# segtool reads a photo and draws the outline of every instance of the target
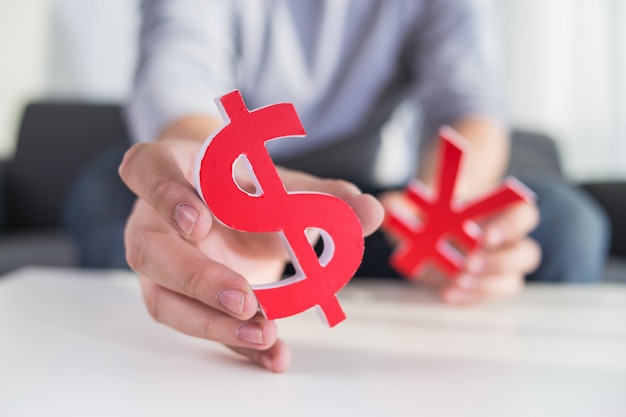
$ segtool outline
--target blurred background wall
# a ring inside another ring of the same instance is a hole
[[[0,158],[7,157],[13,152],[18,120],[22,108],[28,101],[47,98],[76,99],[106,102],[120,102],[124,100],[130,87],[135,64],[137,36],[139,21],[139,0],[0,0]]]
[[[568,176],[574,179],[607,178],[626,178],[626,26],[626,0],[500,0],[503,58],[512,117],[515,126],[539,130],[554,136],[558,140]],[[131,83],[136,54],[136,40],[139,21],[138,0],[0,0],[0,158],[7,157],[13,152],[18,118],[23,105],[30,100],[49,97],[74,98],[108,102],[123,101]]]
[[[502,15],[503,49],[513,122],[518,126],[535,128],[553,135],[559,142],[567,174],[575,178],[587,178],[626,177],[626,26],[626,3],[622,0],[500,0]]]
[[[8,156],[13,149],[16,125],[23,103],[29,98],[44,95],[46,87],[46,73],[48,53],[47,41],[49,18],[49,0],[0,0],[0,158]]]

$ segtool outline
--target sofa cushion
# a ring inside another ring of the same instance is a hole
[[[0,275],[25,265],[56,266],[74,266],[77,262],[77,257],[73,246],[67,234],[61,231],[46,232],[17,233],[0,236]]]
[[[562,167],[556,143],[549,136],[539,133],[523,130],[513,130],[511,137],[511,157],[509,163],[508,174],[517,176],[540,175],[550,175],[562,177]]]
[[[120,106],[116,105],[84,103],[42,102],[28,105],[23,115],[15,155],[9,163],[9,194],[10,208],[8,226],[11,230],[55,229],[60,227],[63,205],[71,185],[86,161],[109,145],[118,141],[128,142],[128,137]]]
[[[9,205],[8,186],[8,161],[0,161],[0,234],[4,232],[7,228],[8,222]]]
[[[601,182],[589,182],[581,184],[581,187],[594,197],[606,211],[610,219],[612,235],[611,240],[611,254],[626,258],[626,181],[605,181]]]

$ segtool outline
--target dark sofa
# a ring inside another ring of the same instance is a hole
[[[77,261],[76,252],[63,226],[64,205],[74,181],[87,161],[98,153],[116,143],[128,143],[128,136],[119,105],[60,102],[39,102],[28,105],[24,110],[19,130],[16,151],[11,159],[0,162],[0,274],[25,265],[75,265]]]

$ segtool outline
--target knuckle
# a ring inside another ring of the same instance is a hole
[[[491,270],[496,271],[500,271],[504,272],[511,269],[511,265],[513,265],[512,260],[512,256],[493,256],[491,259]]]
[[[501,273],[505,274],[513,272],[519,269],[519,266],[517,266],[513,258],[507,259],[500,259],[496,260],[490,269],[490,271],[497,273]],[[504,258],[506,257],[501,257]]]
[[[538,268],[541,261],[542,256],[542,252],[541,247],[538,242],[532,239],[528,239],[529,250],[531,254],[530,258],[532,261],[530,266],[530,270],[533,271]]]
[[[149,144],[141,143],[132,146],[126,151],[120,164],[118,170],[120,176],[126,183],[131,175],[134,166],[136,166],[136,160],[139,159],[138,156],[143,153],[147,145]]]
[[[136,271],[141,271],[146,263],[146,259],[148,250],[149,240],[146,235],[146,233],[136,233],[129,236],[127,233],[126,244],[126,259],[129,266]]]
[[[161,291],[158,286],[153,284],[154,285],[143,285],[143,292],[144,302],[146,306],[147,310],[149,314],[155,322],[162,323],[162,319],[160,297],[160,293]]]
[[[156,207],[160,207],[164,205],[168,200],[168,195],[172,192],[171,182],[167,179],[163,177],[158,176],[158,177],[153,178],[149,185],[148,192],[148,198],[152,203],[152,205]]]
[[[531,206],[530,204],[526,206],[528,212],[527,216],[528,220],[528,224],[527,231],[529,232],[535,229],[538,225],[540,221],[540,214],[539,210],[537,206],[533,204]]]
[[[499,276],[497,280],[491,281],[487,291],[494,298],[508,298],[518,293],[522,290],[524,283],[524,276],[520,273],[506,273]]]
[[[197,269],[193,268],[187,268],[183,273],[181,279],[181,287],[185,294],[195,299],[199,299],[202,292],[201,290],[203,281],[203,276],[201,272]]]
[[[360,193],[360,189],[354,184],[348,181],[341,179],[327,179],[323,181],[325,181],[328,188],[334,193],[339,194],[337,195]]]
[[[198,320],[196,332],[195,333],[202,338],[212,340],[216,340],[216,336],[217,332],[216,328],[217,326],[215,318],[207,315],[203,319]]]
[[[513,295],[520,292],[522,289],[524,285],[524,278],[522,274],[515,274],[510,277],[508,288],[507,295]]]

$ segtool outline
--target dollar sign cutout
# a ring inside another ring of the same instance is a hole
[[[196,188],[216,218],[231,229],[248,232],[278,232],[282,234],[296,271],[294,276],[275,283],[255,286],[254,290],[262,312],[270,320],[294,315],[316,306],[323,320],[331,327],[346,319],[336,297],[337,293],[350,281],[362,260],[364,243],[360,221],[350,206],[341,199],[322,193],[287,193],[265,146],[266,141],[289,136],[304,136],[305,132],[293,105],[288,103],[277,104],[251,111],[248,110],[239,91],[236,90],[215,100],[227,124],[206,141],[196,164]],[[235,181],[234,172],[235,164],[243,155],[246,159],[257,188],[255,193],[244,192]],[[319,230],[325,249],[319,258],[304,233],[311,228]]]

